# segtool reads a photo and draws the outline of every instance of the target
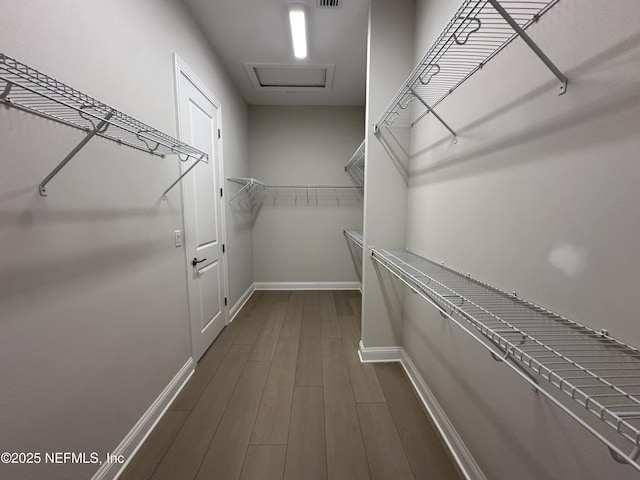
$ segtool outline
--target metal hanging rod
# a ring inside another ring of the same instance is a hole
[[[365,149],[365,141],[363,140],[349,161],[345,166],[345,171],[350,178],[354,185],[364,187]]]
[[[194,164],[186,171],[163,193],[163,197],[174,186],[199,162],[208,163],[208,155],[193,147],[145,124],[107,105],[0,52],[0,100],[5,104],[84,131],[88,134],[44,179],[39,186],[40,195],[46,196],[46,186],[57,174],[95,135],[160,157],[175,154],[184,162],[194,158]]]
[[[357,246],[361,249],[363,249],[364,242],[363,241],[363,234],[362,230],[348,229],[343,229],[343,233],[346,238]]]
[[[416,99],[427,109],[415,119],[406,120],[407,125],[413,126],[422,118],[431,112],[449,131],[456,142],[457,136],[454,130],[435,112],[434,108],[463,82],[484,65],[515,38],[520,37],[560,81],[559,94],[564,94],[567,86],[567,78],[524,31],[560,0],[529,1],[499,0],[465,0],[452,19],[417,65],[381,115],[375,125],[376,134],[383,125],[390,126],[402,115],[406,115],[410,112],[409,105]]]
[[[476,340],[496,358],[502,361],[523,379],[606,445],[615,461],[628,464],[640,472],[640,349],[611,338],[605,331],[596,331],[522,299],[515,294],[502,291],[472,277],[405,250],[387,250],[372,248],[370,252],[372,259],[403,282]],[[593,415],[584,415],[585,410]]]

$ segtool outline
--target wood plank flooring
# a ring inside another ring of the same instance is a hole
[[[361,364],[356,351],[360,335],[360,293],[351,291],[259,291],[254,293],[233,322],[225,328],[200,361],[194,374],[121,476],[119,480],[312,480],[407,479],[458,480],[458,476],[399,364]]]

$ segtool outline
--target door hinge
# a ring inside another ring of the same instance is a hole
[[[218,135],[218,139],[222,138],[221,137],[221,131],[219,128],[217,131]]]
[[[222,198],[223,194],[223,190],[224,189],[220,188],[220,195]]]
[[[222,252],[225,253],[225,244],[222,244]]]
[[[228,300],[226,296],[224,299],[224,305],[227,306],[228,304]]]

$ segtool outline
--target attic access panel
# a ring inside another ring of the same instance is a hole
[[[278,64],[244,63],[245,67],[252,83],[256,91],[298,91],[302,92],[317,91],[330,91],[332,87],[332,83],[334,70],[334,65],[294,65]]]

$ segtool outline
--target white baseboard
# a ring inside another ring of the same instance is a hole
[[[452,459],[456,464],[460,472],[466,480],[486,480],[486,477],[459,435],[443,409],[429,388],[413,362],[406,352],[403,347],[365,347],[360,340],[358,352],[362,363],[389,362],[400,362],[420,400],[448,449]]]
[[[444,442],[447,446],[452,457],[461,472],[467,480],[486,480],[486,477],[480,467],[477,463],[434,395],[428,387],[422,376],[413,362],[404,349],[402,347],[402,357],[401,364],[423,404],[433,423],[439,432]]]
[[[255,290],[356,290],[360,289],[360,282],[255,282],[254,284]]]
[[[238,300],[229,310],[229,323],[231,323],[239,312],[249,299],[256,289],[255,284],[251,284],[248,289],[244,292]]]
[[[362,341],[360,339],[358,353],[362,363],[396,362],[402,362],[402,355],[403,347],[365,347]]]
[[[116,480],[153,430],[166,411],[193,373],[195,368],[195,363],[191,357],[189,359],[154,402],[151,405],[117,447],[110,454],[117,456],[121,456],[125,459],[125,463],[121,464],[117,463],[103,463],[90,480]]]

